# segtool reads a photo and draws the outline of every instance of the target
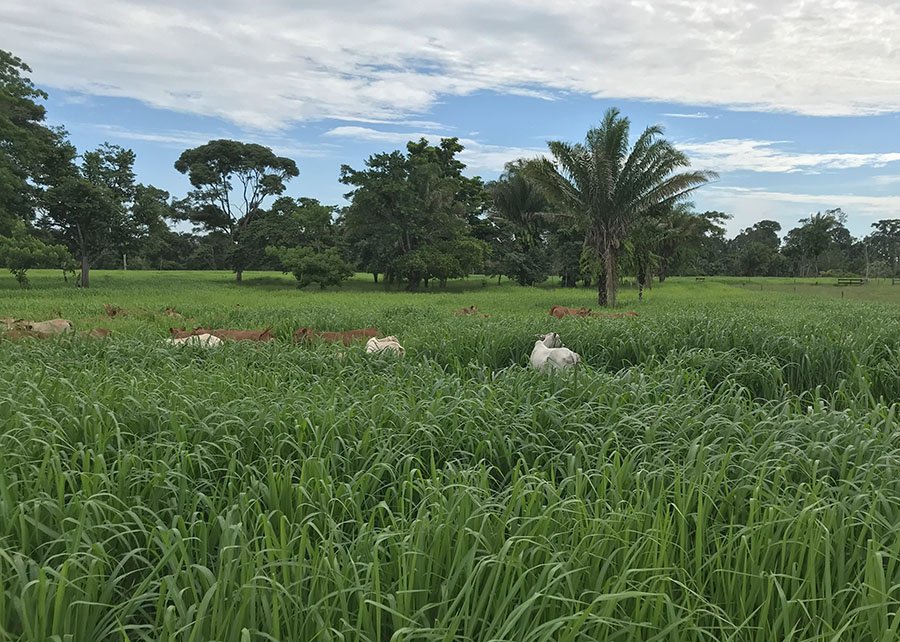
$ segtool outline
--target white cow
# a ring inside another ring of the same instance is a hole
[[[559,335],[554,332],[544,335],[540,335],[533,348],[530,359],[531,366],[540,371],[544,371],[549,368],[562,369],[572,368],[581,361],[580,355],[563,346]]]
[[[64,319],[52,319],[52,320],[37,322],[25,322],[24,329],[35,333],[42,336],[51,336],[59,334],[74,332],[74,328],[71,321]]]
[[[391,336],[380,338],[371,338],[366,342],[366,353],[375,353],[392,352],[399,356],[405,355],[405,349],[401,346],[396,337]]]
[[[170,345],[186,345],[204,347],[213,347],[221,345],[222,341],[221,339],[213,335],[203,333],[205,334],[194,335],[177,338],[170,338],[165,341]]]

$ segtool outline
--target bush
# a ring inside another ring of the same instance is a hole
[[[283,266],[285,272],[291,272],[297,280],[299,288],[303,288],[314,283],[318,283],[321,289],[330,286],[339,285],[343,281],[353,275],[354,271],[336,249],[332,248],[319,252],[307,247],[283,248],[267,248],[267,254],[278,258]]]
[[[28,286],[27,270],[34,268],[60,268],[64,270],[71,269],[74,261],[67,249],[60,245],[49,245],[28,233],[25,225],[21,223],[14,227],[10,237],[0,236],[0,264],[8,268],[22,288]]]

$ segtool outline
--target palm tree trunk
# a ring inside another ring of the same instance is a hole
[[[604,267],[607,299],[606,303],[600,302],[600,306],[612,307],[616,307],[616,296],[618,283],[617,260],[617,250],[609,243],[604,252]]]

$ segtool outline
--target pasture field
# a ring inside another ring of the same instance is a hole
[[[126,640],[205,641],[700,641],[889,642],[900,637],[900,286],[869,284],[842,299],[814,284],[680,279],[655,287],[640,306],[632,290],[622,292],[622,310],[637,310],[639,318],[552,319],[550,305],[591,306],[597,294],[585,289],[521,288],[478,278],[419,294],[385,291],[360,277],[337,292],[299,291],[281,274],[248,274],[240,287],[225,273],[95,272],[87,292],[62,286],[58,274],[35,272],[32,289],[21,291],[7,275],[0,277],[0,317],[70,318],[78,329],[110,327],[113,337],[0,342],[0,640],[98,642]],[[337,331],[372,325],[398,337],[408,352],[402,360],[293,344],[287,338],[299,325]],[[209,350],[163,344],[169,325],[239,328],[272,327],[280,340],[265,344],[228,344]],[[525,367],[536,333],[553,330],[584,358],[583,368],[546,376]],[[457,317],[453,310],[473,304],[491,317]],[[123,307],[126,316],[106,318],[103,303]],[[179,322],[163,314],[168,306],[187,317]]]

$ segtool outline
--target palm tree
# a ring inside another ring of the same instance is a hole
[[[547,201],[542,191],[524,177],[522,172],[523,162],[515,161],[507,164],[504,172],[498,180],[489,185],[495,211],[499,217],[504,219],[513,225],[526,248],[530,250],[540,244],[541,240],[540,236],[546,226],[546,222],[543,215],[546,211]]]
[[[718,176],[712,171],[677,171],[690,165],[687,156],[661,137],[663,130],[658,126],[647,127],[629,152],[630,120],[611,107],[605,114],[600,126],[589,130],[584,143],[571,144],[557,141],[547,143],[553,160],[543,157],[530,162],[528,173],[542,188],[548,197],[578,219],[585,232],[585,244],[603,259],[605,278],[598,283],[598,301],[601,306],[615,306],[618,281],[617,261],[624,242],[633,224],[649,212],[661,207],[669,207],[682,200],[695,189]]]

